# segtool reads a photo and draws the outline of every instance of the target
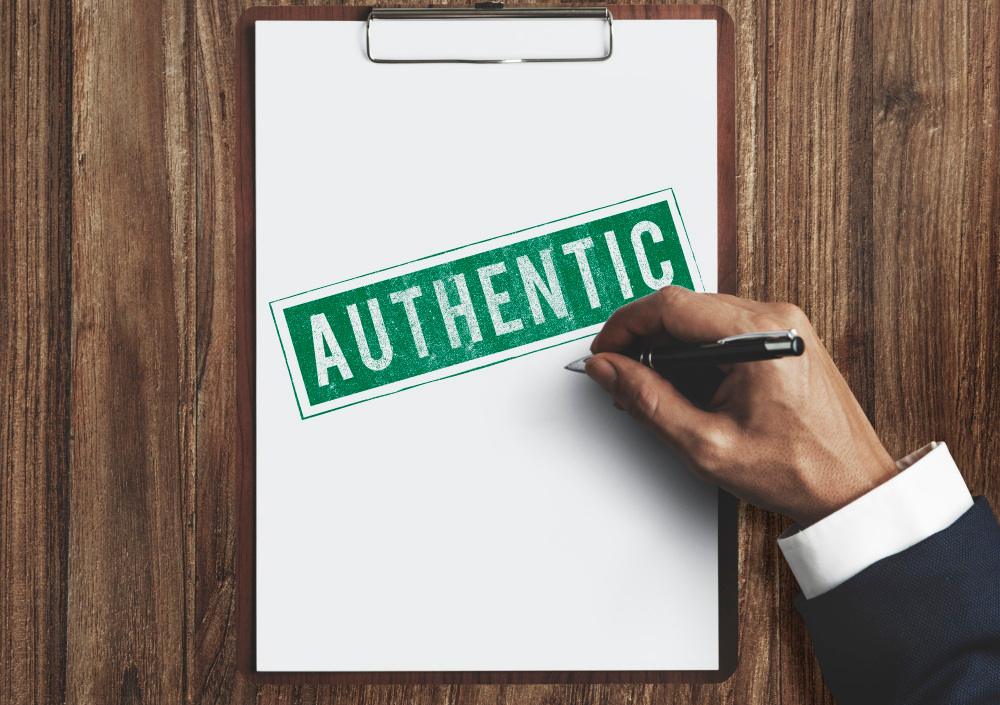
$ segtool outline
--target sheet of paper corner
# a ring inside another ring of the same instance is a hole
[[[654,448],[632,434],[629,449],[614,448],[613,435],[635,433],[614,416],[570,398],[572,424],[599,423],[585,438],[557,418],[568,411],[555,397],[534,402],[553,438],[579,443],[562,464],[500,469],[506,450],[464,468],[422,460],[417,431],[432,421],[456,429],[455,454],[492,438],[477,426],[490,424],[501,438],[522,435],[538,457],[549,457],[534,439],[537,418],[507,419],[496,409],[448,409],[457,384],[453,379],[395,395],[393,405],[364,404],[301,423],[267,303],[278,298],[667,187],[674,188],[707,290],[716,287],[715,22],[616,22],[615,58],[602,64],[377,67],[363,58],[363,23],[257,23],[258,440],[258,667],[264,670],[577,670],[709,669],[717,667],[715,494],[680,470],[651,488],[642,467],[664,464]],[[435,569],[401,559],[428,588],[377,598],[395,574],[334,537],[366,525],[365,549],[392,554],[400,545],[433,546],[445,555],[517,555],[512,576],[464,563],[465,575],[438,583]],[[457,385],[496,395],[498,404],[516,404],[509,387],[542,381],[572,395],[590,393],[562,378],[561,365],[586,350],[585,340],[476,373]],[[418,409],[434,419],[411,418],[391,436],[407,448],[382,443],[378,480],[356,471],[375,437],[368,428]],[[602,541],[616,547],[611,555],[656,555],[663,561],[629,561],[633,582],[581,569]],[[474,591],[495,607],[472,630],[457,616]],[[366,568],[360,587],[336,580],[338,562],[353,559]],[[464,526],[460,536],[426,521],[427,505]],[[631,606],[615,599],[616,618],[593,608],[629,589]],[[538,542],[557,549],[565,564],[557,571]],[[528,590],[516,574],[550,576]],[[589,625],[571,617],[573,609],[593,612]],[[369,638],[381,628],[393,633],[393,643]],[[393,521],[411,522],[406,537],[393,530]],[[573,529],[574,536],[550,533],[557,523]],[[548,502],[548,516],[536,515],[533,502]],[[362,511],[385,519],[387,526],[371,525]],[[381,491],[378,506],[357,499]],[[319,545],[332,559],[315,565]],[[344,642],[328,637],[334,621]],[[461,502],[478,496],[472,514]],[[377,625],[351,616],[357,611],[373,618]],[[583,518],[564,502],[592,513]],[[336,498],[352,496],[357,508]],[[635,626],[640,609],[646,627]],[[406,474],[393,463],[412,465]]]

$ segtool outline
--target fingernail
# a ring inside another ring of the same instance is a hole
[[[603,359],[591,359],[586,365],[585,370],[589,377],[595,381],[603,388],[607,391],[613,393],[618,377],[616,369],[610,363]]]

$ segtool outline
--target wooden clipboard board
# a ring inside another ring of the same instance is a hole
[[[246,679],[259,684],[406,684],[663,683],[712,683],[727,680],[736,669],[738,641],[737,574],[737,501],[731,495],[719,492],[718,559],[719,597],[719,669],[712,671],[596,671],[356,672],[263,672],[256,669],[255,580],[255,473],[256,469],[255,386],[256,369],[255,284],[254,57],[254,24],[261,20],[328,21],[363,21],[369,16],[370,7],[296,7],[251,7],[241,17],[236,30],[236,92],[237,120],[236,191],[237,448],[237,497],[239,516],[237,542],[237,666]],[[608,6],[615,19],[712,19],[718,22],[717,80],[718,92],[718,289],[720,293],[737,294],[736,192],[735,171],[735,84],[734,29],[730,16],[718,6],[650,6]]]

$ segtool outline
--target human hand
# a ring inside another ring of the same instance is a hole
[[[673,285],[617,309],[590,346],[595,355],[586,364],[586,373],[610,393],[616,405],[659,436],[700,476],[755,505],[787,515],[803,525],[813,524],[897,474],[894,463],[803,312],[791,304],[767,304],[725,295],[696,293]],[[629,348],[639,339],[709,342],[739,333],[795,328],[806,344],[803,356],[723,366],[727,374],[706,411],[698,409],[669,382],[646,366],[615,352]]]

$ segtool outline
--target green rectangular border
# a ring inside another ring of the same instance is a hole
[[[411,385],[403,388],[369,397],[334,408],[307,415],[304,414],[286,350],[276,318],[274,304],[304,294],[398,268],[445,254],[556,223],[659,194],[669,195],[672,199],[680,220],[678,234],[683,233],[691,258],[695,265],[698,279],[704,290],[704,282],[676,196],[672,187],[668,187],[609,204],[473,242],[403,262],[275,299],[268,302],[273,325],[281,350],[298,412],[301,420],[313,418],[369,401],[389,396],[431,383],[459,376],[538,352],[590,337],[591,333],[495,361],[486,363],[469,369]]]

